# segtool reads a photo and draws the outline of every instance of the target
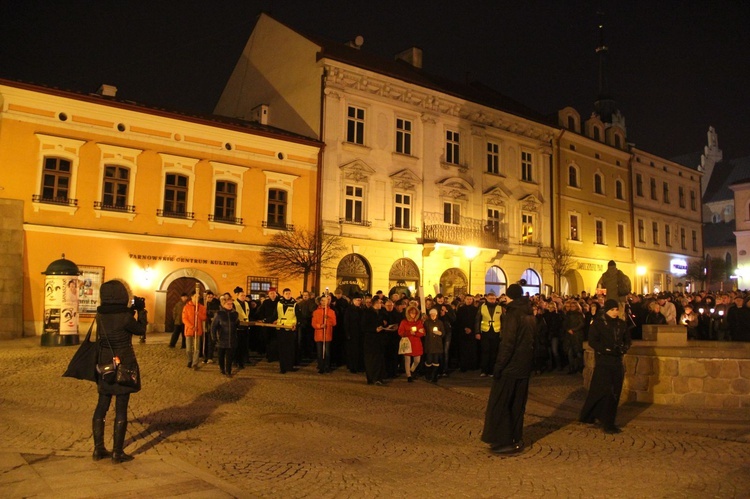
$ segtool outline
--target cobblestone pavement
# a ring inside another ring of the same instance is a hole
[[[94,384],[60,377],[76,347],[40,347],[38,337],[0,342],[0,496],[7,497],[88,497],[114,493],[118,498],[190,495],[197,497],[397,497],[432,494],[449,497],[750,497],[750,410],[694,410],[652,405],[623,404],[617,419],[624,432],[606,436],[599,428],[575,422],[585,395],[580,376],[549,374],[533,378],[525,423],[526,452],[510,459],[494,456],[479,440],[490,381],[473,373],[456,374],[433,385],[420,380],[410,384],[402,377],[381,388],[341,369],[329,375],[319,375],[311,364],[294,373],[279,374],[277,365],[262,361],[226,379],[212,363],[196,371],[187,368],[184,350],[166,348],[166,334],[154,334],[145,345],[135,344],[143,379],[143,390],[131,397],[127,449],[137,460],[117,466],[106,461],[92,462],[90,420],[97,399]],[[108,448],[111,444],[111,422],[107,422]]]

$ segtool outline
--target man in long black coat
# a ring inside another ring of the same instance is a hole
[[[478,368],[478,349],[479,341],[476,337],[475,325],[475,321],[478,310],[473,303],[474,299],[472,295],[466,295],[464,304],[457,308],[454,330],[459,343],[459,363],[460,371],[474,370]]]
[[[534,337],[536,324],[529,299],[523,296],[523,291],[519,284],[511,284],[506,293],[508,299],[502,325],[502,340],[493,372],[494,377],[486,411],[484,428],[481,439],[490,445],[493,452],[503,455],[511,455],[521,452],[524,447],[522,436],[525,407],[528,395],[529,378],[532,370]]]
[[[344,323],[346,335],[346,359],[347,367],[351,373],[355,373],[363,371],[364,367],[364,362],[363,347],[364,339],[362,327],[362,319],[364,311],[362,304],[363,297],[359,292],[353,295],[351,304],[347,307],[344,318]]]

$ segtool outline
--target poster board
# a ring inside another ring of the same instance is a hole
[[[79,286],[79,299],[78,303],[79,309],[79,316],[86,317],[95,317],[98,305],[100,304],[99,293],[101,285],[104,281],[104,275],[105,267],[101,266],[93,266],[79,265],[78,267],[81,272]]]

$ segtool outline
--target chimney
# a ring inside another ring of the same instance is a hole
[[[268,123],[269,106],[266,104],[260,104],[251,110],[251,121],[257,122],[263,125],[267,125]]]
[[[99,88],[96,93],[97,94],[104,97],[115,97],[118,89],[114,86],[105,84],[102,84]]]
[[[422,60],[423,56],[422,49],[416,47],[412,47],[394,56],[396,60],[402,60],[408,63],[414,67],[420,69],[422,68]]]

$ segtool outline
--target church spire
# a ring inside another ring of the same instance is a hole
[[[616,121],[619,114],[616,103],[610,93],[608,78],[609,74],[608,65],[608,47],[605,42],[604,37],[604,25],[603,20],[604,14],[602,10],[597,11],[599,18],[598,28],[599,36],[599,41],[596,50],[598,57],[599,66],[598,83],[599,85],[597,99],[594,104],[596,112],[603,122],[612,124],[614,114]]]

